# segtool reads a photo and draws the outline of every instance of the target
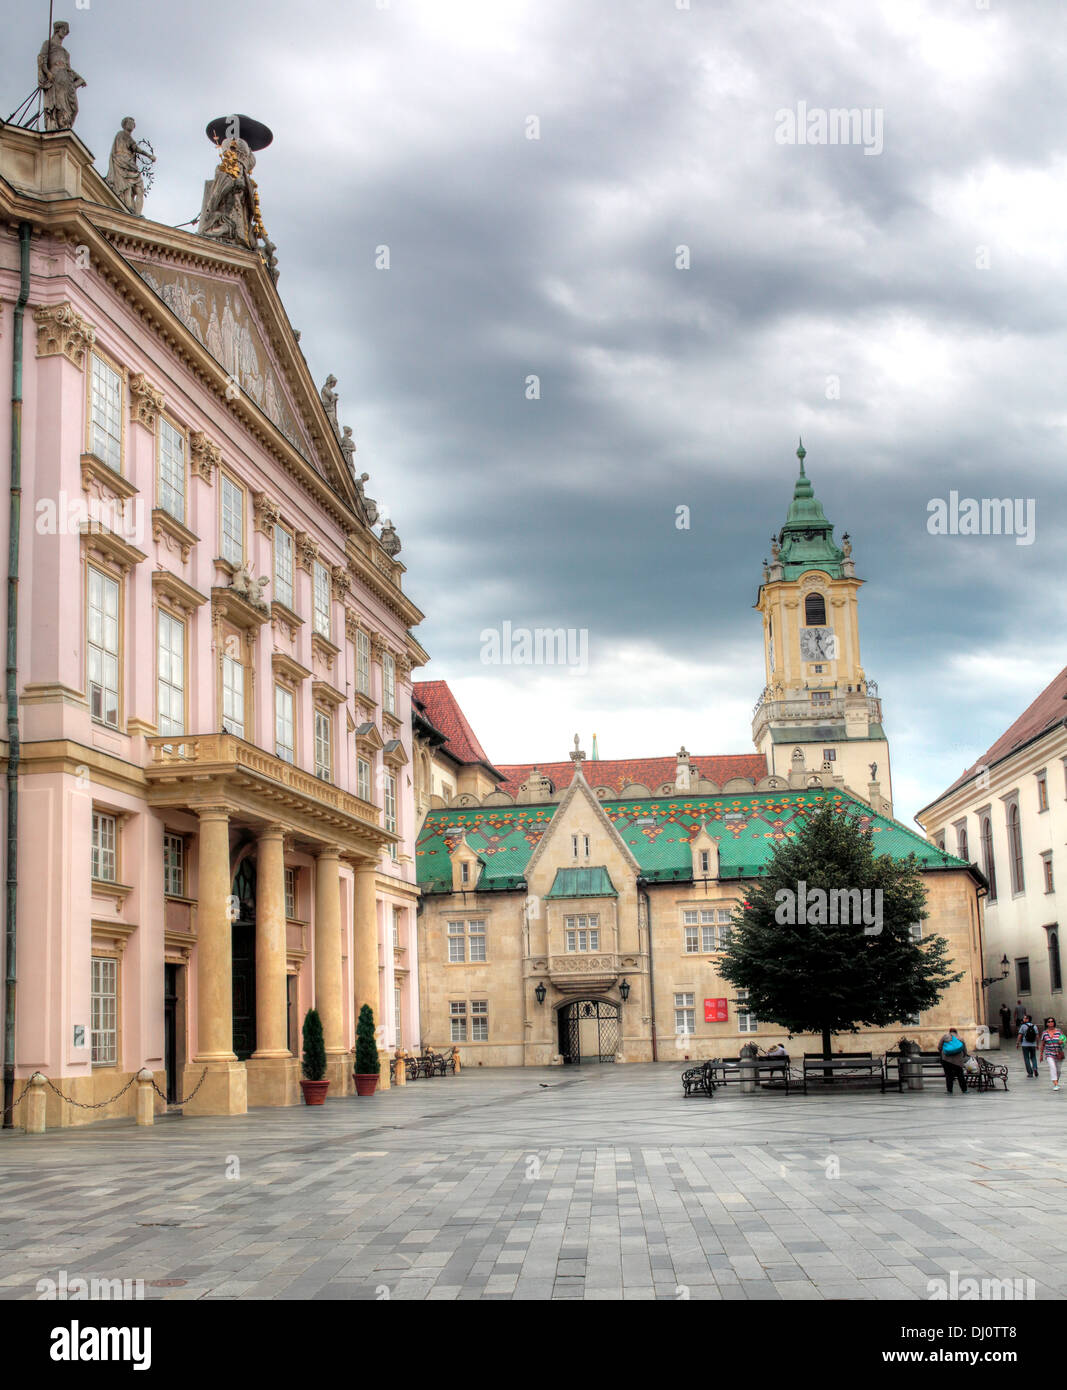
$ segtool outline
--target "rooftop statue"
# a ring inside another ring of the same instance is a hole
[[[230,138],[220,143],[220,161],[213,182],[206,192],[198,224],[199,234],[235,244],[256,250],[258,233],[257,224],[259,219],[256,186],[250,175],[255,163],[255,157],[247,142],[239,138]]]
[[[375,499],[367,497],[364,490],[364,485],[369,479],[370,474],[363,472],[355,478],[355,486],[365,510],[369,525],[375,525],[379,518],[379,511]]]
[[[54,23],[52,35],[41,48],[38,59],[38,86],[43,98],[43,107],[46,131],[72,130],[78,114],[77,90],[88,85],[71,67],[70,59],[63,42],[69,33],[69,24],[63,20]]]
[[[122,122],[120,130],[114,138],[106,181],[130,212],[136,215],[142,214],[146,188],[144,177],[149,163],[154,163],[156,158],[149,144],[142,145],[133,138],[135,119],[127,116]]]
[[[391,521],[384,520],[380,540],[383,548],[390,557],[395,557],[401,550],[401,542]]]
[[[352,435],[352,428],[346,425],[343,429],[343,436],[340,442],[340,446],[345,458],[349,473],[354,476],[354,469],[353,456],[356,451],[356,445]]]
[[[338,394],[335,389],[337,382],[337,378],[331,374],[327,378],[320,391],[320,396],[324,410],[339,441],[342,437],[338,421]]]

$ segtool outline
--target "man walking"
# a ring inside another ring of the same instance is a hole
[[[1028,1078],[1036,1078],[1039,1073],[1037,1057],[1037,1047],[1039,1035],[1039,1031],[1030,1014],[1024,1013],[1018,1028],[1017,1048],[1021,1048],[1023,1058]]]

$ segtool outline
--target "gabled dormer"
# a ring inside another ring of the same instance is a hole
[[[453,892],[475,892],[485,861],[468,845],[465,832],[449,849],[449,855],[452,871],[452,884]]]
[[[705,826],[691,842],[693,877],[694,881],[716,880],[719,875],[719,838],[710,836]]]

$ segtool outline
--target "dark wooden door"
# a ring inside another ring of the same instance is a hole
[[[177,1102],[179,1093],[177,1032],[178,1014],[178,965],[166,963],[165,968],[164,1009],[164,1057],[166,1077],[166,1092],[168,1105]]]
[[[233,1050],[239,1060],[247,1060],[256,1049],[255,940],[255,869],[252,861],[246,857],[240,865],[234,878],[232,890],[237,908],[237,918],[231,925],[232,960]]]

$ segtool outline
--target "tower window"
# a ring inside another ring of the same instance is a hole
[[[819,593],[809,593],[805,599],[805,626],[820,626],[826,624],[825,598]]]

